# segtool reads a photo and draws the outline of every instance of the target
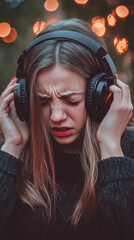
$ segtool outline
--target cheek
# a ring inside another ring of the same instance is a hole
[[[86,110],[85,105],[83,102],[82,104],[73,109],[70,110],[70,117],[72,117],[74,121],[77,121],[75,122],[79,125],[84,125],[86,121],[87,117],[87,113]]]
[[[45,107],[46,108],[42,108],[42,114],[44,119],[47,124],[48,122],[48,121],[50,113],[50,109]]]

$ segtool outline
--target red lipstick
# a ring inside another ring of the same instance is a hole
[[[59,137],[63,137],[68,136],[72,133],[72,129],[70,128],[52,128],[54,135]]]

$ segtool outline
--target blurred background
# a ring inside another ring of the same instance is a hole
[[[133,104],[134,102],[134,0],[44,0],[0,0],[0,93],[2,92],[11,78],[15,75],[18,57],[25,48],[35,37],[43,29],[52,22],[64,19],[76,17],[86,21],[97,35],[104,39],[108,47],[108,51],[114,61],[118,71],[118,77],[130,86]]]

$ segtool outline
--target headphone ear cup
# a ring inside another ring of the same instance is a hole
[[[107,112],[111,104],[113,98],[109,91],[109,89],[110,85],[115,84],[114,79],[114,77],[110,77],[106,74],[105,73],[101,73],[94,76],[88,81],[86,90],[85,101],[86,109],[89,116],[93,120],[98,122],[102,120]],[[110,96],[109,99],[108,98],[108,96]],[[108,99],[108,101],[106,100]]]
[[[87,112],[91,119],[94,119],[95,118],[94,113],[94,108],[96,107],[95,104],[95,94],[94,96],[95,91],[94,91],[96,87],[98,78],[99,77],[98,74],[96,75],[90,79],[88,81],[86,89],[85,100],[86,108]]]
[[[14,90],[14,99],[16,111],[19,119],[22,121],[30,122],[29,111],[29,100],[28,91],[26,83],[26,80],[24,79],[20,79],[18,83],[15,85]]]

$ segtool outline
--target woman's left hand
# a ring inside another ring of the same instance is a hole
[[[120,144],[121,136],[126,126],[132,115],[133,107],[131,100],[130,91],[128,85],[127,85],[118,79],[117,80],[117,86],[114,85],[110,86],[109,90],[113,93],[113,101],[108,112],[100,124],[100,125],[97,131],[97,140],[99,144],[100,148],[101,154],[102,159],[115,156],[123,156],[122,150]]]

